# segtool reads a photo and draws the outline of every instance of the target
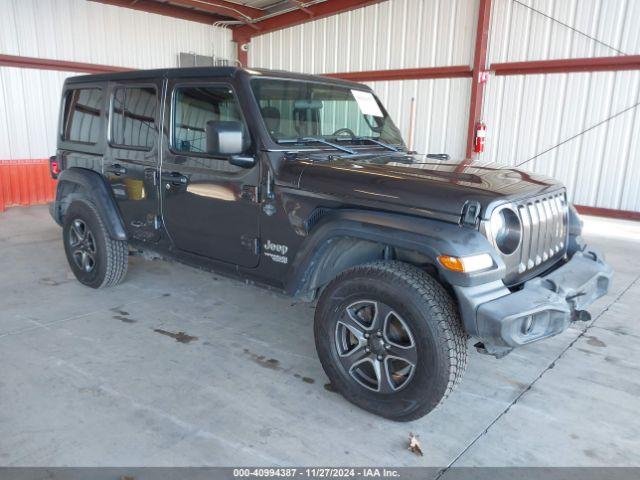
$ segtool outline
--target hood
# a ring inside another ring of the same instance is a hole
[[[305,166],[300,177],[299,189],[340,198],[353,203],[385,203],[395,210],[399,207],[412,209],[410,213],[423,213],[457,221],[466,202],[477,201],[481,206],[481,217],[486,218],[496,204],[534,196],[562,188],[562,184],[553,179],[514,168],[489,163],[468,165],[464,162],[422,162],[420,157],[413,157],[414,163],[391,162],[392,158],[382,155],[353,159],[343,158],[321,161],[303,160]]]

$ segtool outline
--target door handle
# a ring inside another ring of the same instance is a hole
[[[183,186],[187,184],[188,180],[186,176],[176,172],[169,173],[163,173],[161,176],[162,181],[177,186]]]
[[[126,174],[127,170],[126,168],[118,164],[114,164],[106,169],[106,172],[111,173],[117,175],[117,176]]]

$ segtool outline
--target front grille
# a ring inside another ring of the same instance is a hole
[[[566,230],[567,206],[565,192],[550,195],[529,200],[517,204],[517,210],[521,220],[523,229],[522,239],[519,251],[519,262],[517,266],[518,275],[527,272],[564,253],[566,240]]]
[[[563,257],[566,251],[568,207],[565,190],[561,190],[545,195],[534,197],[504,205],[497,208],[509,208],[518,214],[522,227],[522,235],[516,249],[511,254],[504,254],[498,248],[490,230],[490,221],[481,222],[481,232],[489,239],[501,256],[505,264],[506,269],[503,281],[507,286],[515,286],[537,275],[551,266],[554,261]]]

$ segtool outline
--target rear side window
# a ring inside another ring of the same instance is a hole
[[[112,103],[111,126],[111,141],[113,145],[129,148],[151,150],[157,137],[156,121],[157,96],[155,87],[123,87],[115,89]]]
[[[103,103],[103,96],[102,89],[96,88],[82,88],[68,91],[65,98],[62,137],[63,140],[90,145],[95,145],[99,140],[101,121],[101,111]]]
[[[235,121],[244,123],[238,102],[231,88],[222,85],[218,86],[196,87],[179,87],[175,89],[174,106],[173,135],[173,146],[176,151],[202,154],[206,153],[206,127],[208,121]]]

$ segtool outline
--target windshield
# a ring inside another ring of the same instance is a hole
[[[252,88],[259,104],[264,121],[271,136],[276,141],[291,140],[312,137],[328,139],[340,139],[347,140],[361,137],[372,138],[390,144],[404,146],[401,134],[375,96],[370,91],[319,83],[291,80],[254,78],[251,82]]]

